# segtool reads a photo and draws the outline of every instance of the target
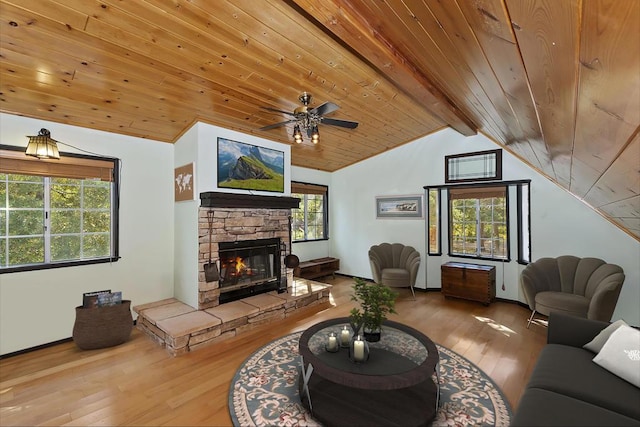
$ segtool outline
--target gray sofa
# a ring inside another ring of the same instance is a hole
[[[610,323],[580,318],[558,312],[551,312],[549,319],[547,344],[541,352],[512,421],[512,426],[627,426],[631,425],[640,426],[640,389],[606,370],[592,361],[595,356],[593,352],[582,348]]]

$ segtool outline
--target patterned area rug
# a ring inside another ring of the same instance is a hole
[[[298,391],[298,378],[301,361],[298,351],[298,342],[302,332],[296,332],[273,341],[253,353],[241,366],[233,378],[229,395],[229,408],[234,426],[319,426],[302,404]],[[440,382],[441,404],[432,426],[508,426],[512,416],[511,408],[499,389],[486,374],[465,358],[444,347],[437,345],[440,357]]]

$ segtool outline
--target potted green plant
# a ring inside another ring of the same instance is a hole
[[[359,278],[355,278],[353,287],[354,293],[350,299],[359,303],[360,308],[353,308],[350,312],[350,322],[355,334],[357,334],[360,328],[363,328],[363,334],[366,340],[372,342],[379,341],[381,333],[381,326],[388,314],[396,314],[394,307],[397,294],[388,287],[380,284],[372,283],[368,283],[364,280]]]

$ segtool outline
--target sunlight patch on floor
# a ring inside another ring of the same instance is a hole
[[[517,333],[504,325],[498,323],[493,320],[493,319],[485,317],[479,316],[474,316],[477,320],[483,323],[485,323],[492,328],[502,333],[507,337],[512,335]]]

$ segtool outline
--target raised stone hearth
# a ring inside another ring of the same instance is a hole
[[[203,310],[198,310],[173,298],[163,300],[133,307],[134,312],[138,313],[137,327],[167,349],[169,353],[175,356],[224,340],[274,320],[286,318],[298,310],[329,303],[330,285],[303,279],[295,279],[292,287],[288,288],[286,293],[271,292],[253,296]]]

